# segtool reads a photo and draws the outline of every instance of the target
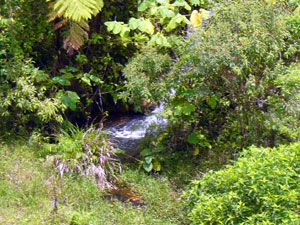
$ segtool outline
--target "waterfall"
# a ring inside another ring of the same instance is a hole
[[[137,149],[136,149],[138,145],[145,136],[147,132],[151,125],[157,126],[161,129],[167,125],[167,119],[163,118],[159,115],[163,110],[164,107],[162,103],[161,105],[156,107],[149,115],[131,115],[123,116],[116,121],[106,127],[110,136],[115,143],[117,147],[125,151],[129,154],[133,154],[137,153]]]

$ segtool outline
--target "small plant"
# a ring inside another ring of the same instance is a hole
[[[102,130],[98,130],[94,128],[90,128],[86,131],[74,127],[69,129],[69,133],[64,131],[57,139],[59,143],[55,145],[51,144],[46,145],[47,151],[50,152],[57,153],[53,156],[49,158],[54,162],[56,168],[62,177],[66,173],[74,172],[86,176],[93,175],[97,184],[100,189],[115,187],[113,183],[117,180],[116,169],[121,169],[119,162],[115,157],[114,149],[106,135]]]

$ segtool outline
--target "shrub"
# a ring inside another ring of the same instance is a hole
[[[2,69],[0,79],[0,114],[2,118],[1,124],[9,129],[13,129],[18,128],[19,125],[26,129],[34,127],[40,127],[50,122],[55,121],[61,123],[63,120],[62,114],[65,109],[65,107],[59,98],[49,96],[49,75],[43,71],[34,67],[32,61],[23,59],[15,58],[14,61],[11,60],[1,65]]]
[[[276,148],[262,148],[252,147],[242,152],[241,157],[232,165],[228,166],[224,169],[216,172],[211,171],[204,175],[202,179],[193,181],[189,190],[184,195],[187,200],[188,206],[190,210],[189,217],[193,224],[300,224],[299,212],[300,208],[300,143],[295,143],[288,146],[283,145]]]
[[[65,108],[60,99],[50,94],[51,84],[49,81],[50,76],[46,72],[35,67],[33,61],[25,57],[24,56],[23,50],[15,36],[15,32],[12,28],[20,25],[15,23],[13,19],[3,19],[0,15],[0,46],[1,50],[0,55],[0,118],[1,116],[0,126],[8,130],[3,129],[0,131],[27,130],[34,127],[39,128],[51,122],[63,122],[62,114]]]
[[[123,71],[124,75],[127,80],[125,82],[125,90],[119,96],[124,100],[128,99],[130,103],[134,104],[137,110],[141,111],[141,108],[146,100],[151,100],[151,102],[157,102],[161,100],[161,96],[165,95],[168,91],[168,84],[164,80],[166,75],[169,71],[172,65],[172,60],[170,56],[156,49],[152,48],[145,48],[143,52],[139,54],[132,58],[126,67]]]
[[[180,56],[169,77],[177,77],[172,81],[176,92],[169,105],[172,110],[169,114],[169,124],[176,130],[173,135],[183,143],[187,142],[201,149],[213,147],[221,151],[236,151],[252,144],[266,146],[273,146],[293,140],[297,140],[298,122],[289,122],[283,118],[290,117],[299,118],[299,110],[297,104],[291,104],[299,97],[297,83],[287,96],[285,92],[286,85],[278,84],[279,77],[284,76],[289,79],[289,65],[297,60],[297,54],[299,54],[299,39],[292,34],[285,19],[290,13],[283,3],[275,5],[260,1],[238,0],[240,1],[225,1],[214,10],[215,14],[211,19],[207,27],[199,28],[186,42],[179,51]]]

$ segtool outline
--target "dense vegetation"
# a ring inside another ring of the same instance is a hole
[[[299,152],[300,148],[299,143],[288,146],[281,146],[277,148],[260,148],[252,147],[244,151],[239,160],[232,165],[222,170],[205,174],[201,180],[193,181],[191,185],[192,188],[185,194],[188,198],[189,206],[192,210],[189,216],[195,225],[200,222],[203,224],[300,224],[299,211],[300,179],[299,168]]]
[[[12,224],[177,224],[299,224],[300,194],[299,186],[300,92],[300,8],[298,0],[188,0],[146,0],[140,1],[68,0],[36,1],[11,0],[0,2],[0,139],[0,223]],[[137,113],[148,114],[154,105],[164,104],[161,116],[168,119],[168,124],[160,130],[152,126],[137,151],[141,154],[127,158],[119,153],[114,142],[103,128],[105,122],[110,116]]]

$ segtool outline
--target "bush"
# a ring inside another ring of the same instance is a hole
[[[299,212],[300,208],[300,142],[286,146],[282,145],[277,148],[263,148],[251,147],[243,152],[238,160],[232,165],[228,166],[224,169],[216,172],[211,171],[204,175],[202,179],[193,181],[190,189],[184,194],[187,200],[190,211],[189,217],[193,224],[300,224]]]
[[[50,94],[52,88],[49,74],[42,70],[34,66],[34,62],[30,59],[25,57],[20,44],[15,37],[15,31],[12,29],[20,24],[15,24],[14,19],[3,19],[0,15],[0,46],[1,50],[0,55],[0,115],[1,119],[0,124],[3,128],[1,132],[10,131],[26,131],[44,126],[51,122],[61,123],[63,119],[62,114],[65,109],[65,107],[59,98]]]
[[[1,65],[2,68],[0,80],[0,114],[2,118],[1,125],[11,130],[15,129],[21,126],[26,129],[36,127],[40,127],[50,122],[57,122],[61,123],[63,119],[62,115],[66,107],[63,104],[59,98],[50,96],[49,93],[50,86],[49,79],[49,75],[43,71],[34,67],[31,60],[19,59],[17,58],[13,61],[11,60]]]
[[[210,20],[209,25],[196,30],[179,51],[180,56],[169,77],[173,77],[173,84],[176,92],[169,105],[172,110],[169,115],[169,124],[177,131],[172,135],[183,143],[187,142],[197,147],[207,149],[211,147],[218,150],[234,152],[252,144],[264,146],[273,146],[295,140],[299,137],[298,122],[291,122],[284,119],[288,117],[298,120],[300,112],[296,104],[290,103],[299,101],[297,82],[286,96],[286,85],[277,83],[281,76],[289,79],[290,67],[291,63],[297,61],[297,54],[299,54],[299,39],[292,34],[284,18],[291,13],[281,2],[276,5],[260,1],[239,0],[241,1],[225,1],[214,10],[215,14]]]
[[[147,100],[151,100],[151,102],[156,102],[160,101],[162,96],[169,92],[168,84],[164,81],[165,77],[168,73],[171,68],[172,64],[172,60],[170,56],[153,48],[145,48],[143,52],[139,54],[132,58],[126,67],[123,71],[124,75],[127,80],[125,83],[125,90],[120,94],[120,98],[122,98],[125,102],[128,98],[130,104],[134,104],[138,111],[142,111],[141,108]]]

